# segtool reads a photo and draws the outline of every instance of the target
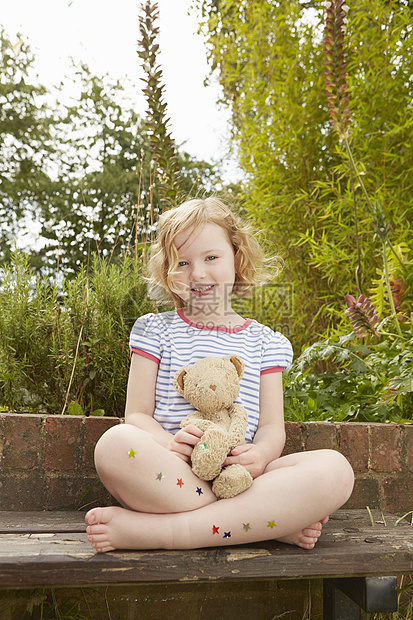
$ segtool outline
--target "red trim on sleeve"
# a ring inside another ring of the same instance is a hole
[[[160,360],[156,357],[149,353],[135,347],[131,347],[131,357],[133,353],[140,355],[149,359],[155,362],[159,365],[160,364]]]
[[[267,369],[261,371],[260,374],[261,375],[267,374],[280,372],[284,372],[285,368],[283,367],[275,367]]]

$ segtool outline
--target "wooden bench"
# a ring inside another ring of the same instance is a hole
[[[316,547],[308,551],[272,541],[243,545],[179,551],[116,551],[105,554],[96,554],[87,542],[83,512],[0,512],[0,588],[14,589],[47,586],[72,586],[129,584],[239,582],[259,580],[271,580],[323,579],[324,620],[352,620],[360,617],[360,609],[370,612],[389,612],[397,610],[397,575],[413,573],[413,529],[408,518],[399,521],[394,515],[373,511],[373,523],[367,510],[341,510],[331,516]]]

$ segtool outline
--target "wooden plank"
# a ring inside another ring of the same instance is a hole
[[[181,582],[205,582],[226,580],[291,579],[314,577],[361,575],[392,575],[413,572],[413,528],[405,521],[395,527],[396,516],[384,515],[386,526],[380,513],[374,513],[375,528],[371,524],[366,511],[343,511],[336,514],[325,527],[323,534],[314,550],[308,551],[271,541],[247,545],[182,551],[117,551],[106,554],[96,554],[87,542],[86,534],[78,532],[36,532],[29,534],[11,530],[0,536],[0,587],[21,587],[98,584]],[[32,521],[39,528],[43,518],[41,514]],[[80,525],[80,519],[77,515],[73,521]]]
[[[36,512],[24,511],[0,511],[0,534],[6,534],[12,532],[28,533],[43,532],[85,532],[84,511],[40,511]],[[327,533],[332,529],[337,529],[338,524],[342,522],[343,528],[348,528],[361,526],[366,527],[372,527],[371,519],[367,510],[339,510],[330,517],[330,521],[323,527],[323,533]],[[389,513],[382,513],[373,509],[372,514],[374,518],[375,527],[380,527],[384,525],[394,526],[399,517]],[[406,518],[399,524],[404,526],[410,523]]]
[[[41,532],[85,532],[85,527],[84,512],[67,512],[63,511],[55,512],[50,511],[34,512],[16,512],[0,511],[0,534],[6,534],[12,532],[28,533]]]

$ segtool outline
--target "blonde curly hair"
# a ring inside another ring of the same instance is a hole
[[[191,199],[178,206],[163,213],[158,220],[156,243],[152,246],[148,264],[149,278],[149,290],[151,298],[163,302],[173,301],[176,307],[182,308],[185,304],[179,296],[177,287],[174,282],[174,275],[178,267],[178,250],[174,243],[177,235],[190,229],[195,230],[211,223],[218,225],[225,230],[229,241],[234,251],[235,280],[233,293],[243,297],[250,295],[255,286],[275,277],[281,269],[282,260],[277,257],[267,257],[256,239],[252,230],[218,198],[211,197],[204,199]]]

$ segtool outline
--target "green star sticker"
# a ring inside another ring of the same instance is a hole
[[[165,477],[161,471],[156,477],[156,480],[163,481],[161,480]]]
[[[243,523],[243,529],[247,532],[251,529],[252,529],[249,523]]]
[[[267,527],[271,528],[272,530],[275,526],[276,527],[275,521],[269,521]]]
[[[205,450],[206,448],[207,450],[207,446],[206,442],[203,442],[201,445],[201,449]]]

